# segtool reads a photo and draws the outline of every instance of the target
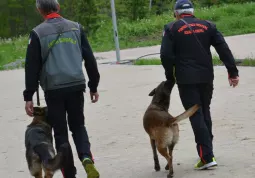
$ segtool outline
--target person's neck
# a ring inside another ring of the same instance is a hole
[[[178,19],[176,20],[179,20],[186,17],[193,17],[195,15],[191,14],[182,14],[176,18]]]
[[[58,18],[61,17],[58,12],[52,12],[44,15],[43,16],[45,20],[54,18]]]

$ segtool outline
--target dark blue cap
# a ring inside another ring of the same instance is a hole
[[[194,7],[191,1],[189,0],[177,0],[175,6],[174,5],[174,10],[176,10],[189,9],[194,8]]]

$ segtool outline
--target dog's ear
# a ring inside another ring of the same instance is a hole
[[[154,96],[156,91],[156,88],[152,90],[149,94],[149,96]]]
[[[34,111],[33,115],[36,116],[44,116],[45,114],[45,107],[33,107]]]

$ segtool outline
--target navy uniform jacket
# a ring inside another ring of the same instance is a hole
[[[228,46],[222,34],[217,30],[216,25],[211,22],[204,20],[197,19],[195,16],[188,15],[183,18],[187,23],[191,25],[193,31],[197,36],[208,55],[205,55],[202,50],[197,43],[195,38],[188,27],[180,20],[165,25],[164,30],[161,47],[160,55],[163,67],[164,67],[167,80],[171,81],[171,83],[176,79],[176,84],[189,84],[208,83],[212,83],[214,79],[213,65],[212,60],[212,56],[210,51],[210,47],[213,46],[216,50],[219,55],[220,59],[225,65],[228,71],[229,77],[234,78],[238,76],[238,70],[235,63],[234,58],[231,51]],[[173,67],[175,67],[175,75],[174,72]]]

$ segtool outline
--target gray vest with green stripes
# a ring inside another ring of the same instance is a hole
[[[32,30],[36,33],[39,38],[41,47],[42,64],[43,64],[40,76],[40,85],[44,91],[52,90],[69,87],[77,85],[85,84],[85,78],[82,65],[83,60],[81,48],[81,40],[80,27],[78,23],[62,18],[56,18],[47,20]],[[48,51],[56,39],[59,33],[61,33],[60,37],[52,48],[47,58]]]

